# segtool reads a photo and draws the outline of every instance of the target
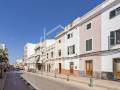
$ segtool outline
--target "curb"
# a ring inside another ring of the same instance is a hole
[[[26,80],[22,75],[21,78],[25,83],[28,87],[29,85],[29,89],[30,88],[33,90],[40,90],[28,80]]]

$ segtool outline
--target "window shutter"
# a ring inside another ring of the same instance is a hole
[[[89,42],[89,50],[92,50],[92,39],[90,39]]]
[[[116,16],[116,11],[114,10],[110,12],[110,19]]]
[[[111,46],[115,45],[115,32],[111,31],[113,32],[110,32],[110,44]]]
[[[88,51],[88,40],[86,40],[86,51]]]

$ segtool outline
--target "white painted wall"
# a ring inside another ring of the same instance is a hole
[[[108,38],[110,36],[110,32],[113,31],[120,29],[120,15],[117,16],[111,19],[109,19],[109,15],[110,11],[113,11],[111,10],[118,8],[116,7],[120,7],[120,4],[117,5],[106,11],[101,15],[102,19],[102,27],[101,36],[102,34],[101,39],[101,46],[102,50],[108,50],[109,49],[108,45],[109,47],[109,43]],[[101,61],[102,66],[102,68],[101,66],[102,71],[111,72],[113,72],[113,58],[117,58],[120,57],[120,53],[117,54],[105,56],[100,57],[102,58],[102,63]],[[120,45],[116,45],[116,46],[110,48],[111,49],[115,49],[120,48]]]
[[[65,57],[65,44],[66,46],[65,39],[65,35],[62,35],[62,36],[56,39],[55,48],[55,54],[56,58],[59,58],[58,51],[59,50],[61,50],[61,57]],[[61,42],[62,43],[59,43],[59,39]]]
[[[80,55],[80,37],[79,33],[80,35],[79,29],[80,31],[79,27],[76,27],[74,28],[70,31],[65,34],[65,56],[67,57],[71,56],[69,57],[73,56]],[[76,54],[68,55],[67,50],[68,45],[69,46],[73,46],[71,45],[75,45],[75,53]],[[73,37],[69,39],[67,39],[67,35],[70,33],[73,33]]]
[[[24,48],[24,55],[26,55],[25,59],[26,58],[28,58],[32,55],[35,54],[35,48],[36,44],[28,43],[27,43]]]
[[[108,50],[108,37],[110,36],[110,32],[113,31],[120,29],[120,15],[117,16],[111,19],[109,19],[109,15],[110,11],[117,8],[118,7],[120,7],[120,4],[119,4],[115,6],[103,13],[101,17],[102,17],[102,27],[101,36],[102,34],[101,42],[102,46],[101,44],[102,48],[102,50]],[[113,48],[118,48],[119,47],[120,49],[120,45],[112,47]]]

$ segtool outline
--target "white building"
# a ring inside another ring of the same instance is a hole
[[[109,1],[102,5],[102,7],[107,8],[101,15],[102,26],[100,27],[102,27],[101,32],[101,50],[111,50],[112,54],[110,53],[107,54],[109,55],[103,56],[101,58],[101,64],[102,78],[113,79],[113,78],[116,79],[120,79],[120,52],[118,52],[120,48],[120,0],[109,0]],[[109,5],[109,8],[106,7]]]
[[[55,42],[55,40],[53,39],[49,39],[47,40],[46,40],[37,44],[35,48],[35,58],[37,62],[37,67],[36,65],[37,69],[37,70],[46,71],[50,71],[48,72],[53,71],[53,70],[54,66],[53,68],[50,60],[51,59],[53,58],[50,56],[52,54],[54,57],[54,53],[55,54],[53,49]],[[49,60],[48,58],[49,56]]]
[[[20,58],[16,60],[16,62],[15,67],[20,69],[24,69],[24,63],[23,58]]]
[[[28,58],[29,57],[33,54],[35,54],[35,48],[36,44],[28,43],[24,46],[24,59]]]
[[[58,34],[55,38],[55,40],[46,40],[38,44],[35,49],[35,56],[34,58],[37,58],[39,70],[50,72],[53,72],[61,74],[80,76],[86,76],[98,78],[109,79],[120,79],[120,0],[107,0],[93,9],[86,14],[81,17],[76,19],[71,23],[65,27],[64,31]],[[27,48],[25,48],[25,57],[28,57],[32,55],[27,52]]]
[[[35,67],[34,63],[35,65],[35,58],[34,60],[35,56],[34,58],[35,50],[35,48],[36,44],[28,43],[24,46],[24,54],[25,68],[26,70],[31,69],[35,69],[34,65]]]
[[[6,49],[6,45],[2,43],[0,43],[0,49],[6,50],[4,49]]]
[[[80,18],[78,18],[75,20],[70,24],[65,27],[65,30],[56,36],[56,57],[59,58],[55,61],[56,63],[56,71],[61,74],[73,75],[78,76],[79,74],[79,58],[71,58],[74,57],[80,54],[80,52],[79,45],[80,47],[79,39],[80,41],[79,37],[80,39],[79,33],[80,35],[79,31],[79,27],[75,27],[75,25],[79,23]]]

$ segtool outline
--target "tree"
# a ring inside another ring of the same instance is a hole
[[[7,62],[8,60],[8,56],[7,49],[3,50],[4,49],[0,49],[0,62]]]
[[[2,64],[3,62],[7,64],[8,60],[8,56],[7,49],[2,50],[4,49],[0,49],[0,78],[4,77],[3,76],[3,71],[6,71],[6,67],[3,65]]]

